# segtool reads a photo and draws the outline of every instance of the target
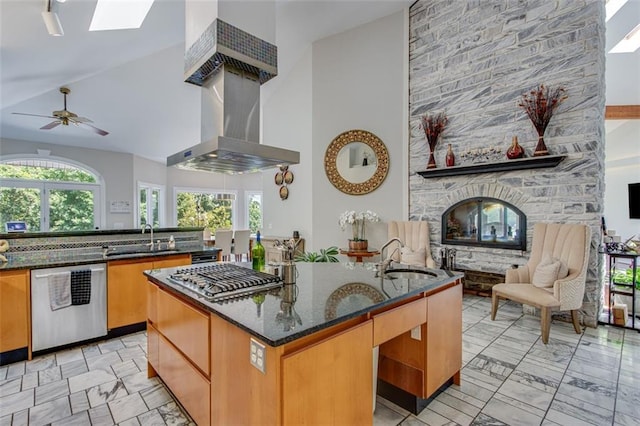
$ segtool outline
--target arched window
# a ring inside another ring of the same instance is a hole
[[[102,179],[98,174],[81,165],[73,164],[67,160],[54,158],[13,158],[0,161],[0,233],[8,221],[25,221],[29,232],[44,231],[67,231],[90,230],[99,227],[100,223]]]

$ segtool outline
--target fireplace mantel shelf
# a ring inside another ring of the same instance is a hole
[[[416,172],[424,178],[431,178],[469,174],[474,174],[494,172],[520,170],[527,169],[556,167],[560,162],[566,158],[566,155],[548,155],[543,156],[519,159],[512,160],[494,163],[487,163],[439,168],[429,169]]]

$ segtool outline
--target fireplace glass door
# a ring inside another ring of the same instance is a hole
[[[464,200],[449,208],[442,217],[442,243],[446,244],[493,247],[521,250],[526,250],[526,219],[524,214],[514,206],[499,199],[482,197]]]

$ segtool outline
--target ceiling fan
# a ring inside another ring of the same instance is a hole
[[[64,97],[64,106],[63,110],[53,111],[51,116],[25,113],[12,112],[13,114],[31,116],[51,118],[55,119],[55,120],[41,127],[40,130],[49,130],[54,128],[61,124],[67,126],[71,123],[85,128],[102,136],[109,134],[110,133],[106,131],[89,124],[94,121],[84,117],[80,117],[76,114],[67,110],[67,95],[71,92],[69,88],[65,87],[61,87],[60,90]]]

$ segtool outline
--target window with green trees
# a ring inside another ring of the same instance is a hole
[[[143,226],[148,223],[155,227],[165,226],[163,210],[160,206],[164,206],[164,186],[138,182],[138,226]]]
[[[235,205],[235,200],[230,198],[235,198],[233,194],[227,193],[188,191],[178,190],[176,194],[176,201],[177,223],[178,227],[203,227],[215,230],[219,228],[224,229],[233,229],[233,224]],[[227,199],[221,195],[228,195]]]
[[[249,228],[254,235],[258,230],[262,230],[263,226],[262,205],[262,192],[247,192],[248,220]]]
[[[28,231],[65,231],[94,229],[99,223],[99,196],[100,186],[98,177],[92,173],[77,166],[58,161],[33,159],[23,159],[21,160],[7,160],[0,164],[0,225],[3,229],[7,221],[21,220],[26,222]]]

